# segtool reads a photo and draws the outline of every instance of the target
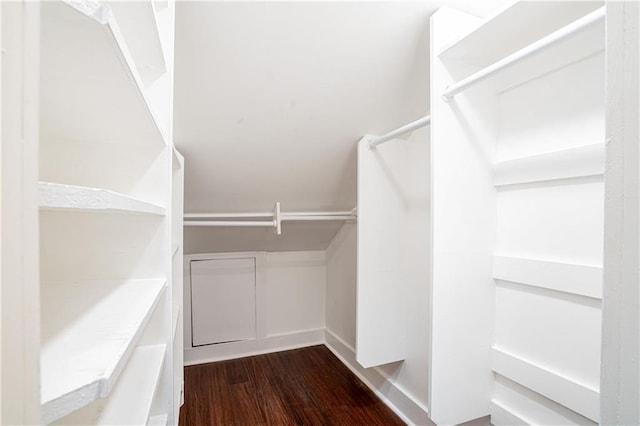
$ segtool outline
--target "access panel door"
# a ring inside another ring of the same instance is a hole
[[[255,258],[238,258],[236,259],[219,259],[191,261],[192,345],[198,346],[235,341],[256,339],[256,297]]]

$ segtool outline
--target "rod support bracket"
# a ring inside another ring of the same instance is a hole
[[[273,210],[273,218],[275,231],[276,235],[281,235],[282,233],[282,229],[281,224],[282,220],[281,213],[281,206],[279,201],[275,203]]]

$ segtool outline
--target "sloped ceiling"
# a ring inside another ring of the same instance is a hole
[[[242,212],[271,211],[274,202],[281,201],[283,211],[351,210],[356,205],[356,167],[355,144],[365,134],[383,133],[428,114],[429,93],[428,76],[429,35],[428,18],[444,2],[178,2],[176,14],[175,118],[174,141],[185,157],[185,212]],[[279,239],[265,238],[265,229],[242,229],[188,228],[186,234],[186,250],[190,251],[190,240],[197,251],[290,250],[325,248],[339,227],[340,223],[306,223],[293,225]],[[488,2],[468,1],[460,3],[472,12],[484,13],[500,1]]]

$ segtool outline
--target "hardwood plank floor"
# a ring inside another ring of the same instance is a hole
[[[185,403],[180,412],[180,426],[226,425],[376,425],[392,426],[405,424],[323,345],[239,359],[185,367]]]

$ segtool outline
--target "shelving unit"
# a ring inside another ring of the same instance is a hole
[[[444,47],[436,52],[439,58],[449,60],[461,60],[479,67],[485,67],[512,54],[520,49],[545,37],[602,6],[602,2],[546,2],[540,5],[533,2],[512,2],[483,20],[467,16],[470,22],[465,25],[466,29],[462,34],[453,34],[450,40],[443,40]],[[500,43],[495,43],[496,34],[509,34],[508,38],[500,37]],[[486,48],[491,45],[491,49]]]
[[[165,345],[150,345],[137,347],[131,355],[128,367],[107,399],[97,401],[93,404],[81,409],[66,417],[61,424],[82,426],[90,424],[101,425],[114,425],[127,424],[146,425],[150,419],[151,406],[156,392],[160,384],[160,374],[163,366],[166,349]]]
[[[72,2],[55,1],[42,3],[41,82],[41,109],[47,112],[41,116],[41,132],[44,137],[72,141],[105,142],[132,145],[167,145],[167,139],[148,102],[142,80],[128,47],[127,42],[109,8],[96,1],[76,1]]]
[[[606,10],[601,2],[517,2],[484,20],[446,8],[432,16],[431,99],[433,256],[431,394],[430,415],[437,424],[455,424],[492,413],[492,424],[589,424],[599,420],[600,347],[604,216],[605,127],[604,30]],[[503,34],[515,34],[506,41]]]
[[[38,195],[40,211],[40,239],[41,399],[44,422],[59,424],[178,424],[179,404],[172,395],[180,394],[182,382],[175,379],[182,371],[182,345],[175,345],[176,309],[181,303],[181,292],[176,293],[172,260],[182,243],[174,235],[173,222],[182,222],[182,206],[171,197],[181,193],[182,180],[175,182],[172,163],[174,147],[170,137],[172,116],[163,112],[171,110],[173,83],[173,1],[164,5],[161,24],[153,1],[101,3],[87,0],[45,2],[41,3],[40,124],[41,128]]]
[[[112,11],[122,32],[126,39],[134,61],[145,87],[166,71],[166,64],[156,16],[156,7],[153,1],[134,2],[130,4],[110,0],[107,4]]]
[[[112,281],[78,282],[67,284],[43,284],[42,298],[47,301],[42,310],[42,350],[41,358],[42,378],[41,382],[44,417],[45,422],[53,421],[99,398],[103,398],[109,394],[165,290],[165,280],[131,280],[122,282]],[[60,311],[57,306],[68,306],[68,310]]]

